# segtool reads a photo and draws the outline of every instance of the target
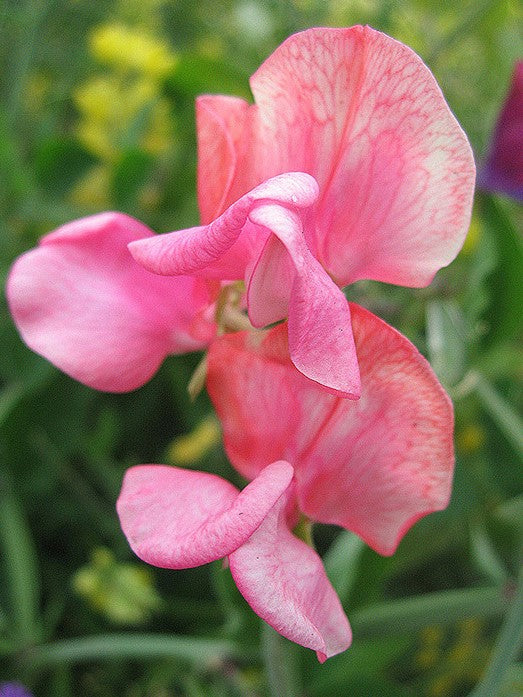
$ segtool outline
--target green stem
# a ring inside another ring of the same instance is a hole
[[[470,697],[490,697],[498,694],[508,670],[515,659],[521,645],[523,637],[523,567],[520,572],[515,596],[508,610],[502,626],[488,666],[482,681],[471,694]]]
[[[508,601],[504,596],[502,587],[487,587],[431,593],[402,600],[390,601],[353,612],[351,618],[354,636],[361,639],[365,638],[389,636],[399,636],[418,631],[430,624],[450,624],[469,617],[480,617],[487,619],[498,617],[504,612]]]
[[[297,697],[303,693],[299,687],[295,662],[293,653],[296,648],[263,621],[262,626],[262,646],[265,668],[271,697]]]
[[[14,493],[8,472],[4,467],[0,472],[0,546],[11,602],[11,621],[18,641],[23,644],[32,643],[40,639],[40,629],[38,617],[39,607],[39,571],[37,557],[34,547],[32,537],[21,507]]]
[[[175,658],[196,664],[220,662],[227,659],[245,657],[246,653],[236,644],[230,641],[183,636],[175,636],[148,634],[125,634],[121,633],[70,639],[32,648],[24,654],[23,659],[33,668],[40,669],[67,663],[129,659],[142,660],[168,658]]]

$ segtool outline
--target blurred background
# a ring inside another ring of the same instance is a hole
[[[244,602],[221,563],[179,572],[151,569],[134,558],[119,527],[114,508],[124,469],[139,462],[171,463],[235,476],[222,451],[219,430],[205,393],[191,404],[185,388],[200,355],[170,358],[149,385],[127,396],[96,393],[63,375],[22,345],[2,300],[0,334],[0,681],[22,682],[37,697],[307,696],[350,695],[354,697],[516,697],[523,694],[523,666],[516,661],[520,634],[522,493],[520,398],[522,277],[520,237],[522,207],[507,195],[478,192],[468,240],[455,263],[440,272],[429,289],[412,290],[363,281],[350,288],[350,299],[367,307],[407,335],[429,359],[455,403],[457,460],[454,492],[450,508],[421,520],[406,536],[393,558],[382,558],[349,534],[317,525],[315,541],[354,628],[353,648],[320,667],[313,653],[292,645],[265,628]],[[3,284],[12,261],[53,228],[74,218],[109,209],[125,211],[160,232],[196,225],[194,98],[204,91],[249,97],[248,77],[287,35],[310,26],[368,24],[410,45],[432,69],[451,107],[469,137],[479,166],[485,160],[493,127],[508,89],[515,61],[523,55],[521,32],[523,10],[517,0],[466,0],[458,5],[430,0],[203,0],[197,3],[174,0],[4,0],[0,4],[0,259]]]

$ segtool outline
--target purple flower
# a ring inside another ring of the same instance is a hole
[[[4,682],[0,684],[0,697],[33,697],[31,693],[22,685],[20,683],[12,682]]]
[[[523,202],[523,59],[515,63],[510,89],[500,113],[494,130],[488,152],[487,159],[478,176],[478,186],[486,191],[503,193]]]

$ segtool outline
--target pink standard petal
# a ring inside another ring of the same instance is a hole
[[[365,278],[410,286],[427,286],[437,270],[451,262],[461,247],[468,227],[473,197],[475,173],[474,160],[466,137],[450,111],[431,72],[411,49],[370,27],[358,26],[346,29],[314,28],[289,37],[262,65],[250,80],[255,104],[242,110],[242,119],[230,139],[236,164],[232,181],[225,186],[217,176],[204,180],[206,172],[199,171],[203,189],[220,188],[224,209],[248,188],[268,178],[286,171],[302,171],[313,175],[320,185],[320,197],[315,207],[316,231],[308,245],[340,286]],[[216,97],[212,104],[214,118],[226,124],[231,106]]]
[[[150,564],[164,568],[178,569],[195,567],[226,556],[247,540],[259,526],[267,514],[290,484],[294,469],[286,462],[275,462],[268,466],[241,492],[225,480],[215,475],[161,465],[142,465],[127,470],[117,505],[121,525],[131,547],[138,557]]]
[[[351,629],[340,602],[325,573],[321,559],[313,549],[292,534],[288,529],[285,512],[288,496],[284,495],[268,514],[261,525],[248,540],[229,556],[230,570],[240,591],[254,611],[278,632],[292,641],[316,651],[320,662],[347,649],[351,642]]]
[[[205,282],[186,277],[164,279],[147,272],[134,261],[126,248],[130,241],[149,237],[154,234],[138,221],[120,213],[104,213],[67,224],[42,239],[39,246],[23,255],[13,265],[7,284],[7,295],[12,316],[25,342],[69,375],[96,389],[119,392],[135,389],[150,379],[166,355],[204,348],[216,330],[204,317],[204,311],[212,301]]]
[[[203,95],[196,99],[196,118],[198,138],[198,199],[202,224],[209,224],[228,208],[227,199],[232,203],[257,185],[260,181],[252,181],[251,185],[243,181],[240,191],[238,185],[244,174],[241,167],[242,155],[242,144],[246,145],[246,131],[249,127],[251,111],[247,102],[240,98],[217,95]],[[239,192],[235,198],[231,199],[232,188]]]
[[[419,517],[446,507],[450,495],[453,470],[453,416],[451,404],[427,362],[407,339],[366,310],[352,304],[352,321],[361,374],[362,393],[359,401],[353,402],[330,395],[302,377],[288,359],[284,324],[256,338],[244,333],[219,338],[210,348],[208,365],[208,390],[223,426],[225,446],[232,463],[246,476],[253,478],[266,461],[285,459],[294,463],[299,506],[312,520],[340,525],[355,532],[381,554],[391,554],[407,530]]]

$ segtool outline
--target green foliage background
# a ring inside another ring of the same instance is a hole
[[[439,273],[431,288],[414,291],[365,282],[350,289],[350,296],[404,332],[427,355],[455,402],[457,459],[454,494],[449,509],[422,520],[410,531],[392,558],[381,558],[349,534],[329,528],[314,529],[315,540],[351,620],[355,636],[352,649],[320,666],[313,653],[282,640],[250,611],[219,563],[185,572],[151,570],[134,560],[116,520],[114,505],[125,468],[137,462],[172,462],[172,439],[195,429],[212,410],[204,394],[192,405],[185,389],[199,356],[170,358],[151,382],[136,393],[118,396],[98,393],[78,385],[32,353],[20,342],[3,301],[0,319],[0,680],[20,680],[39,697],[153,697],[218,695],[291,697],[336,695],[402,697],[514,697],[523,694],[523,667],[517,663],[521,628],[522,471],[522,432],[517,410],[522,359],[517,347],[522,303],[521,207],[505,198],[478,193],[470,235],[456,262]],[[461,4],[421,0],[299,0],[289,1],[73,0],[4,0],[0,5],[0,91],[0,256],[3,281],[14,258],[35,244],[40,236],[68,220],[109,208],[126,211],[161,232],[196,223],[194,98],[200,92],[221,92],[249,97],[248,78],[266,56],[291,33],[310,26],[367,23],[411,45],[431,67],[481,161],[516,58],[521,57],[521,7],[516,0],[466,0]],[[138,61],[145,50],[129,42],[129,53],[106,61],[92,50],[92,34],[109,25],[147,37],[168,55],[167,68],[144,68]],[[111,109],[111,119],[101,122],[111,146],[107,151],[83,137],[80,125],[101,110]],[[191,461],[191,466],[234,477],[218,442]],[[94,78],[106,83],[108,102],[85,97]],[[139,88],[143,97],[134,111],[126,105]],[[110,93],[115,80],[129,92]]]

